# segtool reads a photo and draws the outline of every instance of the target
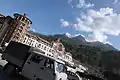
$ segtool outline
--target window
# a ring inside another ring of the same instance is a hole
[[[57,66],[57,71],[60,73],[64,71],[64,67],[63,69],[64,65],[60,63],[57,64],[58,68]]]
[[[32,40],[32,44],[34,44],[36,42]]]
[[[49,48],[47,48],[47,51],[49,51]]]
[[[37,43],[36,42],[35,47],[37,47]]]
[[[44,58],[42,56],[38,55],[33,55],[30,59],[30,61],[37,63],[41,63],[39,62],[43,61]]]
[[[22,20],[23,21],[26,19],[23,17]]]
[[[52,50],[52,54],[56,53],[55,52],[55,50]]]
[[[31,45],[31,39],[29,42],[29,45]]]
[[[40,47],[43,48],[43,45]]]
[[[16,36],[16,39],[18,39],[20,38]]]
[[[22,28],[24,27],[20,26],[21,29],[24,29]]]
[[[29,24],[29,21],[26,23]]]
[[[54,53],[54,50],[52,50],[52,53]]]
[[[61,51],[62,51],[62,44],[59,44],[58,50]]]
[[[25,23],[27,23],[27,19],[26,18]]]
[[[54,61],[48,58],[46,58],[44,65],[46,67],[52,69],[54,69]]]
[[[51,52],[51,49],[49,49],[49,52]]]
[[[22,31],[23,30],[19,30],[20,34]]]
[[[46,47],[44,47],[44,50],[46,50]]]
[[[16,36],[18,36],[19,38],[20,35],[17,31]]]
[[[26,39],[22,42],[25,43]]]
[[[4,22],[4,18],[1,18],[0,16],[0,23],[3,23]]]
[[[22,22],[22,26],[25,26],[24,22],[23,24]]]
[[[19,18],[17,17],[19,16],[15,16],[15,19]]]
[[[42,47],[41,46],[41,44],[38,44],[38,48]]]
[[[21,20],[21,17],[19,15],[18,20]]]

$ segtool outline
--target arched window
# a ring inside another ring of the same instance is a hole
[[[38,44],[38,48],[42,47],[41,46],[41,44]]]
[[[49,52],[51,52],[51,49],[49,49]]]
[[[59,44],[58,49],[60,51],[62,51],[62,44]]]
[[[44,50],[46,50],[46,46],[45,45]]]
[[[43,49],[43,47],[45,46],[41,45],[41,49]]]

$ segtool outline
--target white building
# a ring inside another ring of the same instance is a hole
[[[29,34],[23,35],[23,37],[19,42],[27,45],[30,46],[38,48],[44,52],[45,52],[46,55],[50,56],[54,56],[54,55],[56,52],[53,48],[51,44],[47,41],[41,38],[34,35],[27,33]]]
[[[53,42],[51,43],[41,38],[36,36],[29,33],[28,33],[24,35],[23,35],[19,42],[25,44],[29,46],[35,47],[43,51],[44,53],[45,51],[45,55],[58,58],[61,59],[62,59],[67,62],[71,64],[71,65],[75,65],[74,64],[72,61],[72,54],[67,52],[65,52],[65,48],[61,42],[60,43],[59,39],[55,42]]]

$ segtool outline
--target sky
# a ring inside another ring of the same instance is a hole
[[[0,0],[0,13],[4,14],[6,16],[11,15],[9,16],[13,16],[14,13],[18,13],[22,14],[27,13],[28,15],[28,16],[33,23],[31,26],[31,30],[38,32],[42,34],[50,35],[59,34],[65,34],[69,36],[69,37],[73,37],[78,35],[82,35],[86,40],[90,42],[99,41],[105,44],[108,43],[112,45],[116,48],[120,50],[120,0]]]

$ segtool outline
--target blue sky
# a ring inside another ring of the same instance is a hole
[[[111,44],[118,49],[120,49],[120,23],[119,25],[120,17],[119,15],[120,11],[120,1],[118,0],[102,0],[104,1],[98,0],[1,0],[0,5],[0,12],[3,14],[12,16],[13,14],[17,12],[21,14],[26,13],[27,13],[29,18],[31,19],[33,23],[31,26],[32,29],[36,29],[34,30],[43,34],[60,34],[67,33],[72,36],[76,35],[81,34],[85,37],[86,40],[91,42],[94,41],[99,41],[105,43],[109,43]]]

